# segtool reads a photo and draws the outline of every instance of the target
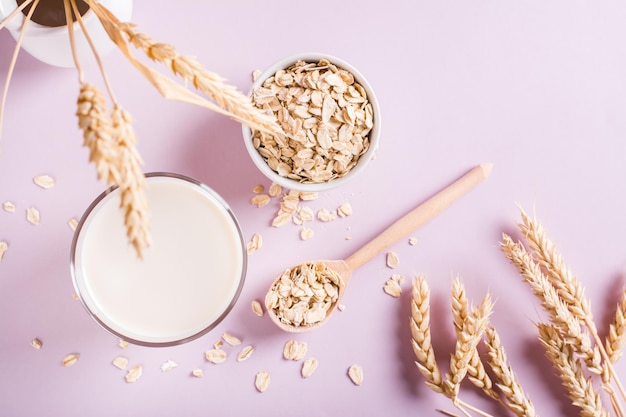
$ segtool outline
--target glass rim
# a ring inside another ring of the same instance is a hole
[[[126,335],[122,332],[113,328],[102,320],[90,305],[82,291],[79,281],[84,281],[82,272],[77,271],[76,259],[81,232],[95,210],[105,198],[117,190],[119,186],[111,186],[97,196],[90,204],[84,212],[79,221],[73,236],[70,252],[70,269],[73,286],[80,302],[93,320],[110,333],[125,341],[137,345],[149,347],[169,347],[183,344],[195,340],[208,333],[224,320],[236,303],[243,289],[247,271],[247,255],[245,243],[241,227],[234,213],[226,201],[214,190],[202,182],[190,177],[178,173],[156,171],[144,174],[147,180],[151,178],[170,178],[189,183],[197,187],[210,197],[224,209],[236,231],[241,251],[241,272],[236,289],[229,303],[219,316],[201,330],[193,334],[172,340],[160,341],[154,341],[144,340]]]

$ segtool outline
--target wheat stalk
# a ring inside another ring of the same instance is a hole
[[[454,352],[451,356],[450,363],[450,369],[446,376],[446,383],[453,396],[457,397],[461,382],[467,374],[471,357],[475,352],[478,344],[488,324],[489,318],[492,311],[493,305],[490,294],[487,294],[484,298],[479,307],[475,308],[467,317],[463,324],[462,329],[458,334]]]
[[[148,36],[135,31],[132,24],[120,22],[110,11],[96,0],[85,0],[96,14],[110,38],[127,58],[165,98],[181,101],[204,107],[216,112],[227,116],[254,129],[271,134],[284,134],[275,119],[253,106],[251,100],[232,86],[225,83],[221,77],[207,70],[192,57],[177,55],[173,46],[155,42]],[[137,47],[143,50],[149,58],[165,64],[171,71],[193,85],[196,89],[205,93],[218,104],[206,100],[138,61],[129,50],[125,36]]]
[[[538,220],[530,217],[520,208],[522,220],[518,225],[535,256],[540,267],[545,271],[549,281],[557,290],[559,297],[564,300],[569,309],[576,318],[587,327],[596,344],[595,348],[605,363],[597,362],[598,367],[594,370],[600,369],[604,380],[608,380],[612,377],[622,396],[626,400],[626,393],[618,377],[613,368],[611,359],[600,337],[594,320],[590,301],[585,297],[584,289],[566,265],[562,257],[558,252],[554,243],[548,238],[544,227]]]
[[[120,206],[124,214],[124,219],[127,230],[127,238],[136,251],[139,257],[142,257],[144,249],[150,246],[151,242],[149,230],[150,226],[148,212],[148,202],[144,191],[145,183],[145,177],[141,169],[142,161],[135,147],[136,139],[130,116],[121,106],[117,105],[113,108],[111,118],[113,130],[116,136],[118,149],[120,178],[119,186],[121,197]]]
[[[575,359],[573,350],[569,344],[565,342],[556,326],[539,323],[538,325],[539,334],[539,338],[546,350],[547,356],[558,371],[563,385],[567,390],[568,396],[571,400],[573,404],[581,409],[581,416],[586,417],[608,417],[609,413],[604,408],[600,396],[595,390],[590,378],[585,378],[583,371],[581,367],[580,360]]]
[[[589,334],[583,329],[579,320],[568,308],[567,304],[560,298],[555,288],[541,270],[539,266],[521,244],[513,242],[509,235],[503,234],[503,241],[501,245],[501,249],[505,256],[517,268],[525,282],[529,284],[534,294],[541,302],[544,309],[550,316],[551,320],[562,332],[567,341],[576,347],[577,353],[582,356],[589,370],[598,375],[602,375],[601,356],[597,346],[592,346]]]
[[[118,186],[120,191],[120,207],[123,213],[128,241],[134,248],[139,258],[143,258],[143,252],[150,244],[148,205],[144,190],[145,177],[141,169],[142,161],[136,149],[136,137],[131,125],[130,115],[124,110],[116,100],[94,44],[77,9],[75,0],[64,0],[65,11],[73,57],[81,86],[77,106],[77,114],[79,121],[79,126],[83,131],[84,144],[90,151],[90,161],[95,162],[98,178],[104,180],[110,185]],[[76,52],[70,8],[72,9],[97,61],[108,91],[113,101],[113,109],[109,118],[106,114],[106,101],[102,92],[93,86],[83,82],[84,74]]]
[[[4,119],[4,112],[10,83],[16,63],[23,39],[25,35],[26,29],[31,20],[33,14],[40,0],[27,0],[16,9],[0,23],[0,29],[6,25],[14,16],[30,4],[33,3],[25,19],[22,24],[19,35],[16,41],[16,45],[13,52],[6,78],[1,98],[0,99],[0,138]]]
[[[84,83],[80,85],[80,90],[77,102],[77,110],[76,114],[78,118],[79,127],[83,130],[84,146],[89,149],[89,161],[95,163],[98,178],[111,185],[115,185],[120,182],[119,175],[117,168],[117,154],[115,144],[113,140],[111,121],[107,115],[106,104],[106,100],[103,93],[97,88],[90,84]]]
[[[622,350],[626,342],[626,290],[622,292],[621,299],[617,306],[614,318],[609,327],[609,331],[605,341],[605,348],[611,363],[616,363],[622,355]]]
[[[416,359],[416,364],[419,370],[426,379],[426,385],[436,392],[441,393],[449,397],[447,390],[447,386],[443,383],[442,375],[437,364],[431,338],[430,327],[430,291],[428,285],[424,276],[416,276],[413,281],[411,307],[410,327],[412,336],[411,343]]]
[[[452,400],[454,406],[466,416],[471,417],[466,408],[485,417],[491,417],[490,415],[460,400],[458,396],[458,389],[452,389],[448,379],[444,381],[436,361],[430,333],[430,291],[424,276],[416,276],[413,282],[411,305],[410,325],[412,338],[411,343],[417,360],[416,365],[426,380],[426,384],[436,392],[441,393]],[[472,327],[477,333],[478,340],[482,335],[480,329],[489,316],[491,309],[490,297],[486,297],[482,304],[480,309],[476,309],[468,320],[472,322]],[[458,374],[461,365],[461,361],[455,361],[457,368],[458,382],[464,378]],[[473,330],[467,330],[463,333],[467,336]],[[470,345],[478,342],[471,340]]]
[[[490,366],[497,379],[496,384],[503,394],[504,399],[503,403],[518,416],[531,417],[537,416],[532,402],[527,398],[512,369],[508,362],[504,347],[501,342],[498,334],[494,327],[490,326],[485,331],[486,338],[485,343],[487,347],[490,360]]]
[[[458,338],[462,337],[463,325],[467,321],[470,314],[469,309],[469,303],[467,299],[465,288],[460,279],[457,277],[452,281],[451,297],[453,321],[456,333]],[[481,360],[477,349],[474,350],[470,357],[467,370],[469,380],[476,386],[482,389],[486,395],[495,400],[500,400],[498,393],[493,389],[493,385],[490,377],[486,372],[483,362]]]
[[[546,275],[551,284],[557,289],[559,295],[568,305],[573,314],[579,317],[581,321],[589,324],[588,327],[595,332],[595,325],[593,321],[593,315],[590,302],[585,296],[584,289],[579,283],[576,278],[567,267],[562,257],[556,249],[555,244],[547,237],[545,229],[542,224],[535,219],[531,218],[520,208],[522,222],[518,224],[519,229],[528,243],[531,250],[535,253],[537,262],[542,269],[546,271]]]
[[[239,92],[235,87],[226,83],[224,78],[215,73],[209,71],[191,56],[178,54],[172,45],[156,42],[147,35],[136,31],[133,24],[121,22],[119,29],[127,35],[130,42],[137,48],[143,50],[147,57],[168,67],[175,75],[179,76],[185,81],[190,83],[198,90],[208,95],[221,107],[235,115],[236,119],[254,129],[259,130],[275,135],[284,133],[276,122],[275,118],[271,118],[265,113],[256,108],[248,97]]]

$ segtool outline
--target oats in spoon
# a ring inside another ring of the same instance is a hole
[[[271,287],[266,296],[265,303],[268,310],[272,310],[281,322],[297,327],[310,325],[320,322],[324,319],[331,308],[338,301],[339,290],[344,284],[342,279],[336,272],[329,268],[322,262],[308,262],[285,270],[275,284]]]

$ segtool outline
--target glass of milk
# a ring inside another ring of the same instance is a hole
[[[152,173],[146,175],[146,192],[149,205],[152,245],[144,251],[143,259],[139,259],[134,249],[128,242],[119,204],[120,200],[119,189],[111,188],[100,195],[89,207],[79,223],[73,239],[71,255],[71,268],[73,283],[80,300],[91,316],[107,330],[122,339],[135,344],[147,346],[171,346],[194,340],[214,328],[232,309],[243,287],[247,263],[245,245],[238,221],[226,202],[213,190],[191,178],[169,173]]]

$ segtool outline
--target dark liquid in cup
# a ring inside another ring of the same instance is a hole
[[[44,26],[55,27],[65,26],[67,24],[66,19],[64,5],[64,0],[40,0],[36,7],[31,19],[32,21]],[[82,17],[88,10],[89,7],[83,0],[76,0],[77,9]],[[32,6],[32,2],[22,10],[23,14],[27,16]],[[15,0],[19,6],[27,0]],[[72,19],[76,22],[76,15],[72,12]]]

